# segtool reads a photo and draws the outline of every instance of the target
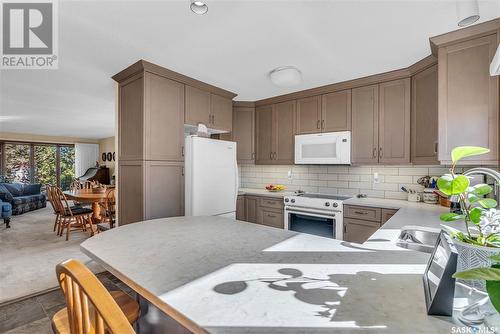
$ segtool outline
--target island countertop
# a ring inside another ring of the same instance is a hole
[[[119,278],[150,302],[193,332],[230,333],[299,333],[336,332],[349,333],[358,331],[388,333],[447,333],[453,325],[450,319],[427,316],[421,278],[429,255],[396,247],[394,241],[403,225],[421,225],[439,227],[439,216],[446,208],[401,203],[400,210],[377,232],[365,243],[361,245],[217,217],[180,217],[160,219],[127,225],[97,235],[82,243],[81,250]]]

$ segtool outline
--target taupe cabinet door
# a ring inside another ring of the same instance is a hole
[[[118,93],[119,95],[119,107],[118,134],[121,139],[118,142],[118,161],[133,160],[139,160],[144,158],[143,145],[144,119],[143,112],[144,90],[144,80],[143,76],[138,76],[120,84]]]
[[[439,110],[438,114],[439,124],[439,159],[441,163],[449,163],[451,150],[455,147],[466,145],[487,147],[492,151],[488,154],[464,159],[464,163],[498,163],[498,97],[499,92],[498,85],[498,77],[489,75],[489,65],[498,46],[497,33],[443,47],[438,50],[438,78]]]
[[[279,103],[274,105],[274,123],[273,130],[275,146],[274,151],[274,161],[278,164],[294,164],[294,146],[295,124],[296,101],[289,101],[287,102]]]
[[[322,96],[322,105],[321,128],[322,132],[346,131],[351,129],[351,89],[327,94]]]
[[[273,129],[274,125],[273,118],[273,105],[267,106],[257,107],[255,112],[256,114],[256,163],[265,164],[269,164],[273,163]]]
[[[351,90],[341,91],[297,100],[297,130],[297,134],[307,134],[325,132],[344,131],[351,130]]]
[[[184,138],[183,126],[184,122],[184,84],[150,73],[145,73],[145,88],[146,100],[145,117],[146,125],[145,138],[146,160],[159,160],[180,161],[184,160],[183,154]]]
[[[264,225],[284,229],[284,215],[282,210],[263,207],[259,206],[257,210],[257,223]]]
[[[308,134],[321,132],[321,96],[316,96],[314,97],[306,98],[297,100],[297,134]]]
[[[415,164],[438,164],[437,154],[438,134],[438,85],[437,64],[427,69],[414,75],[412,78],[412,135],[412,162]]]
[[[232,130],[232,100],[215,94],[211,94],[211,112],[210,127],[221,130],[230,131]]]
[[[237,143],[237,159],[239,163],[253,163],[255,158],[254,140],[255,124],[255,108],[251,107],[233,107],[233,125],[232,140]]]
[[[174,163],[163,161],[147,161],[145,164],[145,182],[144,186],[145,200],[145,219],[152,219],[166,217],[184,216],[184,177],[183,172],[184,168],[182,163]]]
[[[380,228],[380,223],[370,221],[366,221],[349,218],[344,218],[344,231],[343,240],[345,241],[359,243],[363,243]]]
[[[378,163],[378,120],[379,98],[379,89],[378,85],[373,85],[352,89],[352,163]]]
[[[236,210],[236,219],[239,220],[244,221],[246,220],[245,207],[245,196],[239,196],[237,197]]]
[[[410,163],[410,78],[381,83],[379,87],[379,162],[385,164]]]
[[[211,105],[211,95],[210,93],[194,87],[186,86],[185,91],[185,124],[188,124],[196,126],[198,123],[202,123],[208,126],[211,119],[210,117]]]
[[[257,223],[257,215],[258,201],[258,197],[245,196],[245,205],[246,217],[246,221],[254,223]]]

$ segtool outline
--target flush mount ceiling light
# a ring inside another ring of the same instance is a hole
[[[192,12],[193,12],[199,15],[202,15],[208,12],[208,7],[206,3],[202,1],[198,0],[191,0],[190,8]]]
[[[480,17],[479,13],[478,0],[457,0],[456,2],[457,12],[458,26],[463,27],[470,25],[477,21]]]
[[[269,72],[269,77],[272,82],[277,86],[282,87],[290,87],[295,86],[301,83],[302,79],[302,75],[300,71],[296,68],[292,66],[282,66],[284,67],[279,67]]]

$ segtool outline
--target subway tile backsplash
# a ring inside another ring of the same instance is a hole
[[[301,190],[309,192],[316,192],[336,194],[355,195],[362,193],[372,197],[394,199],[407,199],[407,194],[400,190],[402,186],[419,191],[424,189],[416,181],[423,176],[440,176],[448,171],[447,166],[380,166],[382,165],[357,167],[345,166],[327,166],[307,165],[293,166],[240,165],[240,186],[247,188],[262,188],[267,184],[285,184],[290,191]],[[378,182],[374,183],[374,173],[378,173]],[[287,176],[291,170],[291,177]]]

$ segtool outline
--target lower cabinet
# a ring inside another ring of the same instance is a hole
[[[264,225],[284,229],[284,219],[283,210],[270,208],[259,206],[257,210],[257,223]]]
[[[245,197],[243,196],[239,196],[237,197],[236,208],[236,219],[239,220],[243,220],[243,222],[246,218],[245,201]]]
[[[245,221],[253,223],[257,223],[257,211],[259,199],[258,197],[250,196],[245,196]]]
[[[344,218],[344,235],[343,239],[346,241],[358,243],[363,243],[373,234],[380,228],[381,224],[380,222],[367,221],[363,220],[348,218]]]
[[[344,205],[343,241],[358,243],[363,243],[372,235],[398,211],[395,209],[390,209],[371,207],[348,205]]]
[[[238,196],[236,216],[238,220],[284,229],[284,215],[283,213],[284,207],[281,198],[245,195],[243,196]]]

